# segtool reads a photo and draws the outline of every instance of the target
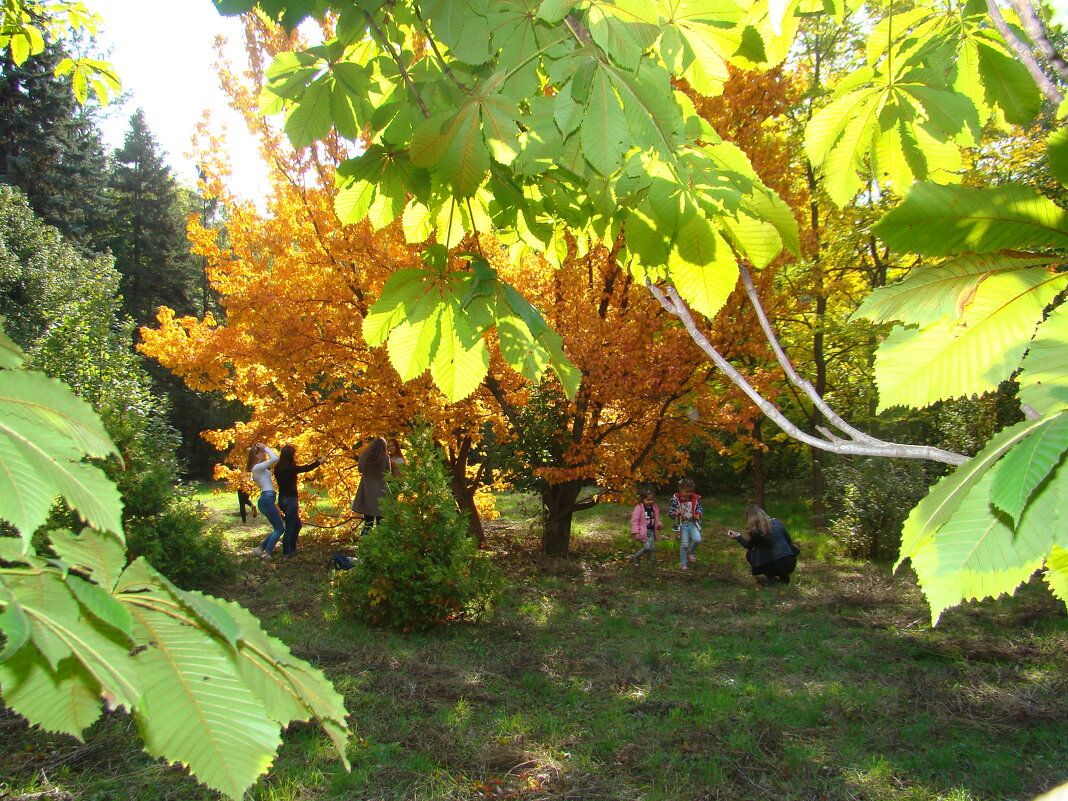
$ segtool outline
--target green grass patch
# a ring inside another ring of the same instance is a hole
[[[244,557],[238,581],[210,590],[245,604],[298,653],[324,669],[345,697],[356,732],[348,751],[354,770],[346,774],[315,727],[293,726],[271,771],[247,796],[254,801],[488,799],[628,799],[686,801],[698,798],[987,801],[1030,798],[1068,778],[1068,623],[1062,607],[1036,582],[1013,597],[951,610],[936,630],[908,571],[893,577],[882,567],[815,560],[822,539],[808,528],[801,505],[769,504],[804,547],[795,584],[783,590],[755,587],[739,547],[720,533],[741,524],[741,500],[713,498],[706,505],[705,539],[696,568],[681,574],[674,540],[663,541],[653,567],[630,565],[629,506],[604,506],[577,515],[573,559],[545,559],[538,554],[537,507],[529,497],[502,497],[502,521],[490,525],[488,544],[511,583],[491,620],[412,636],[380,631],[335,616],[329,604],[330,576],[324,562],[338,544],[306,529],[294,560],[269,562]],[[90,799],[214,799],[178,769],[161,765],[139,751],[133,726],[122,715],[108,714],[83,743],[28,729],[15,715],[0,714],[0,795]],[[261,518],[241,525],[234,495],[204,497],[238,555],[266,530]]]

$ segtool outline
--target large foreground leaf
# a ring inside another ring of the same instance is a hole
[[[364,321],[364,337],[370,346],[387,343],[391,363],[403,380],[412,380],[429,369],[433,380],[451,401],[459,400],[475,391],[488,371],[489,355],[482,335],[494,325],[499,326],[502,354],[511,367],[533,381],[550,365],[570,398],[577,391],[578,373],[562,351],[559,336],[553,333],[535,307],[500,277],[485,261],[477,258],[472,260],[470,270],[445,273],[420,269],[399,270],[387,280],[379,300],[374,303]]]
[[[4,370],[0,374],[0,515],[28,536],[44,523],[54,499],[60,495],[91,524],[99,528],[115,532],[121,532],[121,503],[116,489],[99,469],[81,462],[83,455],[103,457],[116,451],[93,409],[61,383],[38,373]]]
[[[980,254],[955,257],[939,264],[921,266],[910,271],[906,278],[894,284],[875,289],[852,315],[851,319],[866,319],[879,323],[899,321],[908,325],[926,326],[944,319],[959,319],[964,313],[965,307],[972,299],[981,281],[995,273],[1023,267],[1032,267],[1052,263],[1053,259],[1046,257],[1028,258],[999,254]]]
[[[0,329],[0,368],[11,369],[15,369],[21,366],[25,360],[25,356],[19,347]],[[0,318],[1,323],[3,318]]]
[[[1017,378],[1020,387],[1019,396],[1021,403],[1028,405],[1040,414],[1045,414],[1068,406],[1068,308],[1062,304],[1055,308],[1039,327],[1021,366],[1021,370]]]
[[[971,490],[1012,447],[1032,433],[1045,425],[1044,420],[1025,420],[1001,431],[990,440],[980,453],[960,466],[952,473],[939,480],[928,492],[927,496],[916,505],[904,523],[900,553],[898,564],[919,550],[954,513]]]
[[[979,599],[1013,591],[1049,558],[1055,568],[1047,577],[1055,587],[1061,579],[1057,550],[1068,545],[1061,510],[1068,497],[1068,469],[1058,457],[1032,459],[1034,448],[1026,443],[1029,437],[1050,427],[1051,420],[1025,420],[997,434],[982,452],[937,483],[911,513],[905,524],[899,562],[910,559],[928,598],[935,622],[943,610],[967,599]],[[1028,469],[1028,478],[1010,484],[1017,498],[1026,494],[1017,523],[992,503],[1000,458],[1012,465],[1014,448],[1022,446],[1016,465],[1036,461],[1037,469]],[[1037,478],[1050,460],[1057,461],[1052,471],[1041,478]],[[1029,494],[1019,488],[1024,484],[1035,485]]]
[[[52,548],[69,566],[88,571],[93,581],[109,592],[113,589],[126,563],[124,541],[117,535],[86,529],[79,537],[68,531],[56,531],[51,533]]]
[[[128,659],[129,641],[118,633],[118,625],[109,631],[88,616],[77,601],[61,575],[51,570],[7,577],[6,583],[32,624],[31,639],[45,657],[53,671],[58,671],[64,660],[70,658],[81,664],[91,680],[108,699],[111,706],[123,706],[130,710],[136,707],[144,689],[142,679]]]
[[[440,338],[430,369],[435,383],[450,401],[458,401],[468,396],[476,390],[488,372],[489,364],[489,355],[484,341],[458,307],[449,305],[443,308],[440,317]]]
[[[1068,186],[1068,128],[1062,127],[1048,137],[1047,144],[1047,159],[1051,174],[1063,185]]]
[[[1053,592],[1061,601],[1068,603],[1068,549],[1055,545],[1047,562],[1047,573],[1045,577]]]
[[[1016,370],[1046,307],[1065,286],[1068,276],[1049,273],[1041,268],[995,274],[982,282],[960,319],[945,319],[923,328],[895,328],[878,349],[875,374],[880,396],[880,411],[898,405],[920,408],[944,399],[991,391]]]
[[[100,714],[99,685],[73,656],[63,660],[53,669],[33,646],[22,647],[12,658],[0,663],[0,685],[4,704],[25,718],[32,724],[49,731],[66,733],[81,740],[83,731],[95,722]]]
[[[914,186],[903,202],[885,216],[872,229],[894,250],[931,256],[1051,247],[1068,248],[1068,213],[1029,187],[1012,185],[979,189],[960,186],[943,186],[931,183],[919,183]]]
[[[683,225],[677,245],[672,251],[669,260],[669,277],[681,296],[696,310],[710,319],[717,314],[737,284],[739,272],[736,260],[728,244],[702,216],[694,216]]]
[[[0,630],[8,645],[0,656],[0,687],[5,703],[35,724],[78,737],[98,718],[101,700],[109,707],[125,706],[135,716],[149,752],[188,766],[201,781],[236,799],[269,767],[279,744],[280,727],[299,720],[315,720],[333,741],[344,764],[348,732],[343,701],[320,671],[292,655],[283,643],[267,635],[254,617],[237,605],[177,588],[140,558],[127,567],[117,579],[113,593],[70,572],[65,564],[9,549],[0,552],[23,563],[15,568],[0,568]],[[106,580],[114,570],[114,536],[87,530],[79,538],[62,531],[55,547],[78,568]]]
[[[1061,461],[1068,447],[1068,413],[1061,413],[1045,419],[1025,438],[1014,446],[995,468],[990,498],[994,505],[1008,515],[1013,523],[1017,522],[1033,493]]]
[[[1042,566],[1052,547],[1054,534],[1059,523],[1059,507],[1065,494],[1064,476],[1054,476],[1028,507],[1015,531],[990,503],[989,494],[994,474],[987,472],[971,489],[953,515],[934,535],[909,555],[932,611],[932,619],[936,622],[944,610],[966,600],[998,597],[1002,593],[1010,593]]]
[[[238,665],[242,678],[263,702],[268,716],[285,726],[295,721],[314,720],[322,726],[334,743],[339,757],[347,769],[349,765],[346,754],[348,735],[346,724],[347,713],[342,698],[319,669],[291,654],[288,647],[279,640],[268,635],[254,616],[238,604],[217,599],[211,599],[240,625],[243,634],[238,653]]]
[[[201,630],[160,611],[138,604],[131,606],[139,639],[149,645],[135,657],[146,690],[136,716],[147,751],[156,756],[186,765],[207,785],[236,798],[270,765],[281,741],[279,724],[267,716],[262,703],[239,676],[227,648]]]

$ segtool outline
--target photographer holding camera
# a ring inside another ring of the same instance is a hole
[[[776,519],[770,518],[764,510],[755,504],[751,504],[746,507],[746,524],[744,533],[734,530],[728,530],[727,535],[747,549],[746,558],[750,565],[753,575],[757,577],[764,576],[768,583],[789,584],[790,577],[796,566],[796,557],[800,554],[800,550],[792,541],[784,525]]]

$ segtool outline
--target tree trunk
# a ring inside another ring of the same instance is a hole
[[[468,534],[477,542],[480,548],[484,543],[485,531],[474,501],[475,488],[467,479],[467,455],[465,451],[459,458],[446,458],[446,463],[450,472],[450,488],[460,510],[467,517],[468,529]]]
[[[822,277],[822,270],[818,274],[818,283],[816,303],[816,329],[813,340],[813,360],[815,371],[813,386],[817,394],[822,398],[825,394],[827,386],[827,363],[823,328],[826,315],[827,303]],[[826,524],[825,483],[825,454],[823,450],[810,447],[811,459],[811,469],[810,492],[812,500],[813,523],[818,528],[823,528]],[[816,433],[815,425],[816,417],[814,411],[813,418],[812,432]]]
[[[479,547],[484,546],[485,533],[480,516],[474,502],[474,493],[464,478],[458,479],[454,473],[451,482],[452,493],[462,513],[466,515],[468,523],[468,534],[478,543]]]
[[[450,475],[450,489],[459,509],[467,518],[468,535],[472,537],[481,548],[484,544],[485,532],[474,501],[474,495],[480,484],[481,470],[478,477],[470,479],[467,472],[472,451],[472,443],[469,437],[463,437],[448,446],[436,443]]]
[[[572,522],[576,502],[582,487],[582,481],[571,481],[560,484],[544,486],[541,491],[541,497],[544,509],[544,530],[542,540],[543,554],[550,556],[567,556],[569,549]]]
[[[756,442],[752,457],[753,481],[754,489],[752,502],[766,510],[764,453],[762,438],[762,427],[763,417],[758,417],[754,423],[753,436]]]
[[[810,484],[810,493],[812,500],[812,507],[813,525],[817,528],[824,528],[827,523],[827,512],[825,499],[826,491],[825,466],[826,452],[820,449],[810,448],[811,458],[812,458]]]

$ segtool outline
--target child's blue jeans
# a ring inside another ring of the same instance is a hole
[[[687,567],[688,557],[693,555],[698,545],[702,540],[699,524],[695,521],[688,521],[681,524],[680,535],[680,562],[681,566]]]
[[[632,561],[638,562],[644,554],[648,560],[651,564],[655,559],[655,551],[656,537],[655,533],[649,532],[640,550],[632,556]]]

